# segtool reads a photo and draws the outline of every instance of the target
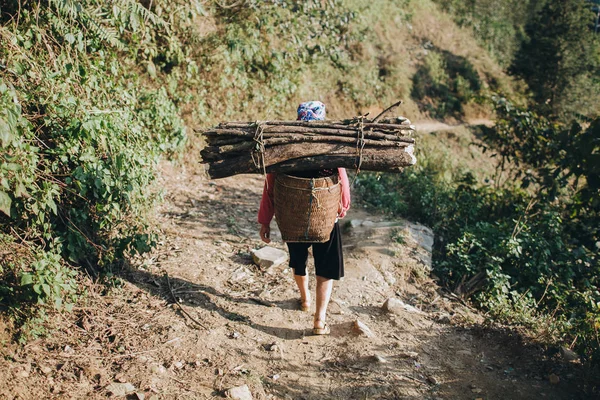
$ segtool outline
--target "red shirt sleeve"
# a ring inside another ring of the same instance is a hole
[[[341,211],[338,218],[343,218],[346,214],[350,207],[351,202],[349,182],[345,168],[338,168],[338,170],[341,186],[342,191],[341,196]]]
[[[260,204],[258,215],[258,223],[265,225],[269,225],[274,215],[274,182],[275,178],[273,173],[268,173],[266,176],[263,192],[262,198]]]

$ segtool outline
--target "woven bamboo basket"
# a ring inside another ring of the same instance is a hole
[[[336,219],[341,196],[341,190],[337,175],[324,178],[312,178],[314,179],[296,177],[284,174],[277,174],[275,179],[274,194],[275,217],[284,242],[306,242],[315,243],[328,241]]]

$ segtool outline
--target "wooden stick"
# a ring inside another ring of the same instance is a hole
[[[390,111],[403,103],[403,101],[401,100],[393,104],[384,110],[374,118],[372,122],[374,123],[378,122],[381,117]]]
[[[356,146],[339,144],[335,145],[325,143],[318,146],[311,144],[297,144],[286,146],[276,146],[265,149],[264,160],[268,171],[282,169],[288,170],[301,169],[330,168],[334,166],[336,162],[342,162],[337,167],[354,168],[358,155]],[[362,153],[362,161],[361,170],[393,170],[414,164],[413,146],[406,147],[374,148],[363,148]],[[254,161],[251,154],[245,154],[240,156],[210,163],[207,168],[207,173],[211,178],[216,179],[243,173],[262,173],[262,165],[258,166],[256,164],[261,162],[260,158],[255,155]],[[314,168],[310,167],[310,162],[319,162]],[[280,163],[279,167],[269,168]]]

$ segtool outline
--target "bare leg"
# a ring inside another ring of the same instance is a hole
[[[329,303],[332,291],[333,285],[333,280],[318,276],[316,278],[317,282],[316,287],[316,311],[314,321],[314,328],[323,328],[325,325],[327,308]]]
[[[300,292],[301,302],[301,307],[310,307],[310,301],[311,301],[308,282],[308,275],[302,276],[294,274],[294,278]]]

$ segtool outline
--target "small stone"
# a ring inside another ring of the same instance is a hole
[[[480,388],[473,388],[470,390],[474,393],[478,394],[482,392],[483,390]]]
[[[416,313],[421,314],[425,314],[420,310],[411,305],[407,304],[400,300],[393,297],[386,300],[383,305],[382,309],[389,313],[396,314],[400,314],[404,312]]]
[[[242,266],[234,271],[230,277],[229,280],[230,282],[239,283],[250,283],[254,282],[254,278],[253,276],[254,274],[248,269]]]
[[[373,357],[376,362],[379,363],[388,363],[387,359],[380,355],[376,354]]]
[[[123,383],[127,382],[127,378],[126,378],[124,373],[120,373],[115,376],[115,380],[118,382]]]
[[[433,376],[427,376],[426,378],[427,382],[432,383],[430,384],[437,385],[439,383],[437,379]]]
[[[73,348],[68,345],[67,344],[64,348],[64,353],[68,354],[72,354],[76,351]]]
[[[355,219],[350,221],[350,226],[353,228],[359,227],[362,223],[362,220],[359,220]]]
[[[243,386],[234,387],[227,390],[227,394],[231,399],[236,400],[252,400],[253,398],[249,388],[247,385],[241,385]]]
[[[280,375],[279,374],[275,374],[270,378],[274,381],[277,381],[280,377]]]
[[[278,347],[277,343],[273,343],[265,345],[265,350],[273,352],[279,350],[279,345]]]
[[[134,392],[135,392],[136,388],[130,383],[120,383],[114,382],[112,383],[106,387],[107,392],[116,397],[123,397]]]
[[[151,372],[156,374],[158,373],[163,374],[166,372],[166,368],[162,365],[153,365],[151,368]]]
[[[368,337],[375,337],[375,335],[367,325],[360,321],[360,320],[356,319],[353,324],[353,329],[356,333],[367,336]]]
[[[252,250],[252,255],[254,263],[263,269],[267,269],[276,267],[284,263],[287,259],[287,254],[285,251],[268,246],[258,249]]]
[[[173,364],[176,369],[182,369],[184,366],[184,364],[180,361],[178,361]]]
[[[233,332],[229,335],[230,338],[235,339],[239,338],[242,335],[239,332],[235,331]]]
[[[554,385],[558,384],[560,382],[560,378],[559,376],[555,374],[552,374],[548,376],[549,382]]]
[[[145,397],[144,393],[140,392],[136,392],[135,394],[137,399],[140,400],[144,400],[145,398]]]
[[[40,369],[43,374],[47,375],[51,373],[52,372],[52,368],[51,368],[47,366],[42,366]]]
[[[579,355],[575,352],[564,346],[560,346],[560,351],[561,357],[566,361],[570,361],[568,362],[574,361],[578,361],[579,359]]]

